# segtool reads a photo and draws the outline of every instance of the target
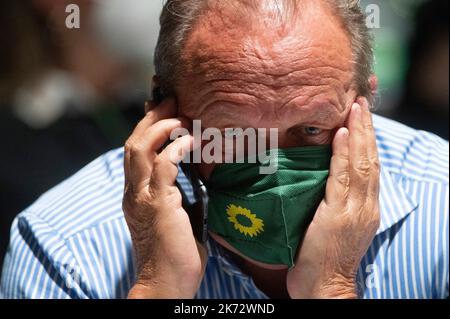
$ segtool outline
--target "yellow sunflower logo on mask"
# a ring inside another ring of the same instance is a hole
[[[249,210],[240,206],[237,206],[233,204],[229,204],[226,211],[228,216],[228,220],[233,224],[235,229],[239,231],[242,234],[252,237],[256,236],[260,233],[264,231],[264,224],[263,220],[259,218]]]

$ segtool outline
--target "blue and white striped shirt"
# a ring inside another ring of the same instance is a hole
[[[6,255],[1,279],[0,296],[6,298],[125,298],[135,279],[131,240],[121,207],[124,180],[123,167],[123,150],[119,149],[110,152],[97,159],[73,176],[45,194],[16,218],[12,226],[10,244]],[[428,133],[414,130],[392,121],[375,116],[375,124],[382,168],[380,197],[381,213],[381,225],[371,246],[360,265],[358,279],[361,295],[365,298],[447,298],[449,289],[449,169],[448,142]],[[251,278],[244,274],[228,259],[221,247],[211,241],[208,243],[209,257],[205,275],[196,297],[203,298],[266,298],[265,294],[257,288]],[[181,184],[186,186],[187,180],[180,178]]]

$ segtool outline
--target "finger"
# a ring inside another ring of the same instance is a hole
[[[135,142],[139,144],[144,148],[148,149],[152,152],[158,152],[164,145],[172,136],[172,134],[178,133],[177,138],[181,135],[185,135],[189,134],[189,130],[191,126],[191,124],[189,120],[183,117],[179,117],[174,119],[165,119],[160,121],[156,123],[152,126],[147,129]]]
[[[178,164],[184,159],[187,154],[193,150],[194,143],[194,139],[192,135],[186,135],[177,139],[170,144],[155,158],[151,182],[151,186],[156,190],[162,191],[168,187],[165,186],[173,186],[178,175]]]
[[[150,127],[155,123],[163,119],[168,118],[175,117],[176,112],[176,104],[174,98],[170,98],[165,100],[158,106],[151,101],[147,101],[145,106],[146,110],[146,114],[142,120],[138,124],[135,128],[130,136],[127,140],[124,154],[124,171],[126,175],[130,172],[130,166],[129,168],[130,158],[130,153],[127,151],[131,148],[126,146],[128,145],[132,145],[136,139],[137,139]]]
[[[376,136],[374,127],[373,122],[373,118],[369,108],[369,104],[366,98],[359,98],[358,101],[362,108],[363,121],[367,139],[367,146],[368,158],[371,166],[369,182],[368,189],[368,193],[371,197],[373,199],[377,200],[379,192],[379,183],[380,167],[378,151],[376,140]]]
[[[169,138],[172,131],[179,128],[186,127],[187,123],[185,119],[177,118],[179,119],[166,119],[158,122],[149,128],[131,144],[127,145],[128,160],[129,162],[128,166],[129,170],[126,174],[125,178],[132,184],[134,190],[138,191],[147,187],[152,173],[154,159],[157,155],[157,151]]]
[[[348,120],[349,138],[349,186],[349,197],[353,199],[354,202],[360,205],[364,202],[366,195],[369,180],[370,168],[367,151],[367,138],[365,132],[362,116],[361,105],[354,103]]]
[[[349,147],[348,143],[349,135],[348,129],[344,127],[338,130],[334,138],[332,147],[333,151],[330,168],[330,173],[327,182],[324,202],[329,206],[333,206],[346,200],[349,184]]]
[[[377,150],[375,131],[374,129],[372,115],[369,108],[369,104],[366,98],[358,98],[358,102],[361,107],[362,115],[362,120],[365,132],[367,139],[367,150],[369,158],[378,156],[378,148]]]

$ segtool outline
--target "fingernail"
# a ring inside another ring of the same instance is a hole
[[[349,135],[349,132],[347,128],[345,127],[344,127],[340,129],[340,134],[344,135],[345,136]]]
[[[345,139],[349,136],[349,132],[347,128],[343,127],[341,128],[336,132],[335,137],[336,139],[336,137],[340,137]]]

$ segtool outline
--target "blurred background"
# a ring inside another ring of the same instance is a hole
[[[3,141],[0,159],[0,264],[3,258],[9,238],[9,228],[14,217],[47,190],[60,182],[106,151],[122,146],[135,125],[143,115],[143,103],[148,98],[153,70],[152,56],[158,33],[158,19],[163,0],[17,0],[0,2],[0,135]],[[379,78],[380,89],[376,104],[376,113],[398,120],[415,128],[430,131],[448,140],[449,86],[449,57],[448,0],[362,0],[363,8],[374,3],[380,8],[380,27],[373,29],[375,37],[376,72]],[[68,29],[66,25],[66,7],[70,4],[77,4],[80,9],[80,28]]]

